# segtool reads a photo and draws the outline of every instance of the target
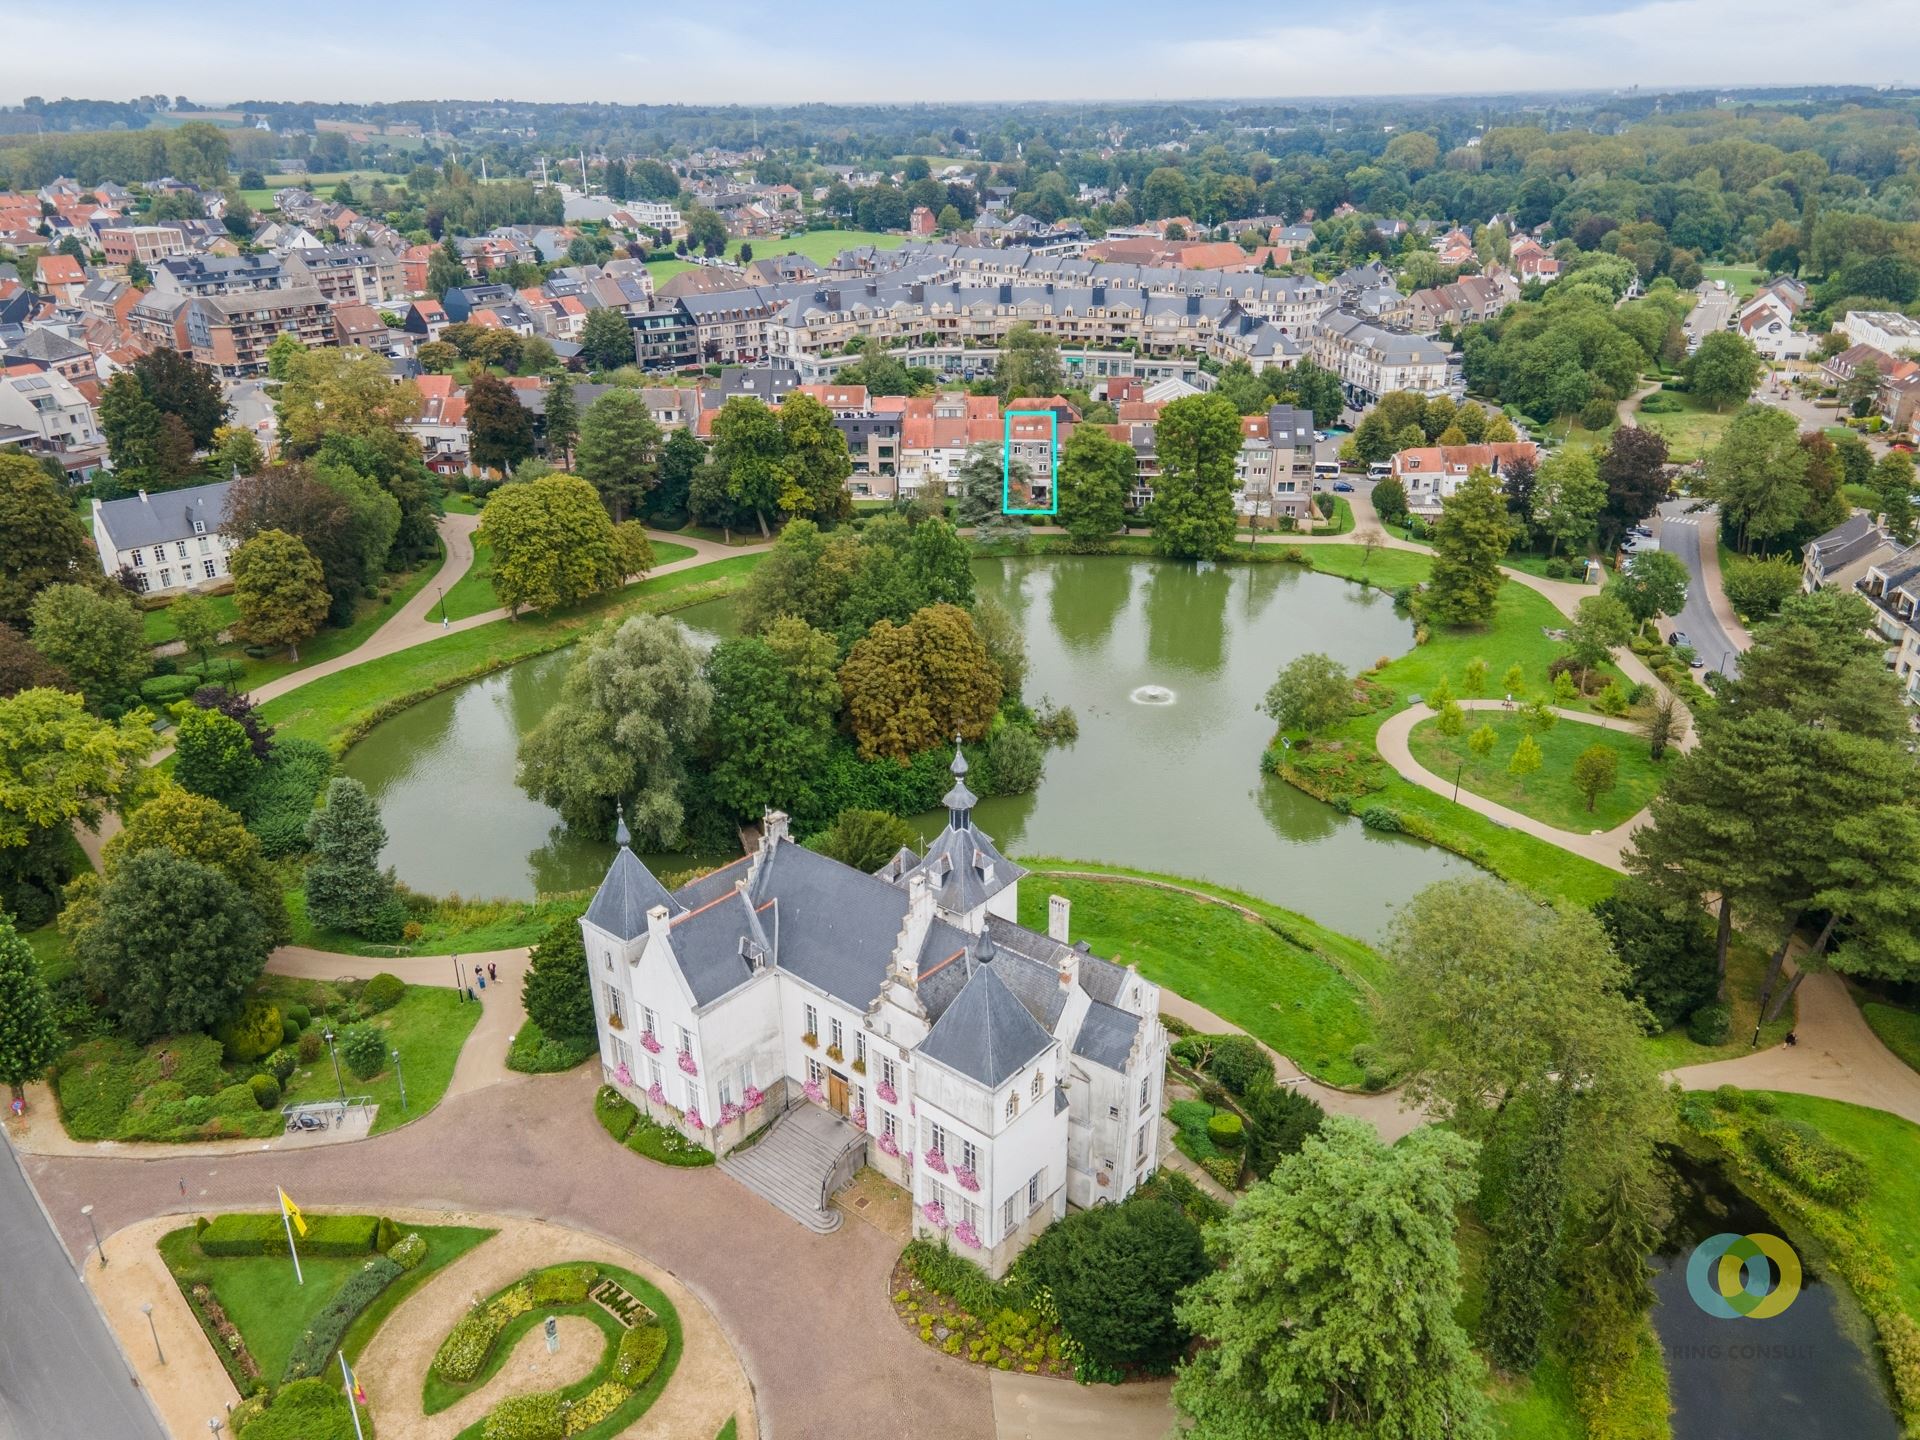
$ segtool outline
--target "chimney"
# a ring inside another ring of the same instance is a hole
[[[762,850],[770,849],[777,841],[790,839],[789,826],[789,817],[785,812],[775,809],[764,811],[762,829]]]
[[[909,875],[907,887],[908,906],[895,943],[892,970],[910,989],[917,988],[918,974],[918,958],[934,918],[934,898],[926,876],[919,871]]]
[[[1069,944],[1070,901],[1064,896],[1051,895],[1048,902],[1048,937],[1061,945]]]
[[[657,905],[647,910],[648,933],[650,939],[665,941],[669,930],[669,909],[664,905]]]

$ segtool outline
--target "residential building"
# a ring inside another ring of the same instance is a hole
[[[872,876],[793,843],[784,814],[768,812],[754,854],[670,893],[634,854],[622,823],[619,852],[581,922],[593,992],[603,1076],[652,1118],[723,1156],[769,1120],[832,1131],[836,1159],[819,1170],[822,1192],[862,1162],[910,1191],[915,1235],[947,1241],[998,1278],[1033,1237],[1073,1206],[1119,1202],[1151,1176],[1159,1161],[1162,1078],[1167,1047],[1156,984],[1071,942],[1068,901],[1052,898],[1046,935],[1017,924],[1017,890],[1023,875],[975,826],[965,758],[956,751],[946,827],[921,856],[905,848]]]
[[[1286,404],[1274,404],[1265,415],[1242,416],[1242,447],[1234,462],[1237,486],[1236,506],[1244,515],[1298,522],[1311,516],[1313,491],[1314,419],[1312,412]]]
[[[1376,402],[1385,394],[1397,391],[1412,391],[1433,397],[1450,391],[1448,351],[1434,342],[1383,326],[1343,309],[1324,316],[1312,335],[1316,363],[1339,374],[1349,401],[1359,408]]]
[[[197,296],[187,308],[186,325],[189,348],[195,360],[215,370],[223,378],[238,378],[265,373],[268,347],[282,334],[292,334],[310,348],[330,346],[336,339],[329,307],[316,288],[302,286]]]
[[[151,269],[158,261],[187,252],[188,245],[185,235],[179,228],[167,225],[120,225],[106,228],[100,232],[101,247],[109,264],[126,266],[137,262]]]
[[[186,254],[164,259],[152,272],[155,291],[199,297],[266,291],[285,288],[288,283],[281,258],[268,255],[252,255],[225,257]]]
[[[1802,589],[1808,593],[1825,588],[1853,589],[1876,566],[1884,567],[1901,549],[1884,530],[1870,511],[1855,511],[1839,526],[1809,542],[1804,550]]]
[[[1887,643],[1886,661],[1900,681],[1905,699],[1911,705],[1920,704],[1920,546],[1895,547],[1891,553],[1868,566],[1865,576],[1854,583],[1855,590],[1866,598],[1873,607],[1875,632]]]
[[[88,278],[80,262],[70,255],[49,252],[38,258],[35,268],[35,290],[62,305],[75,304]]]
[[[1455,493],[1475,469],[1484,469],[1499,479],[1517,462],[1538,465],[1540,449],[1533,441],[1448,446],[1427,446],[1403,450],[1392,458],[1392,472],[1406,491],[1409,511],[1427,520],[1439,516],[1444,500]]]
[[[59,459],[71,473],[96,469],[104,457],[104,441],[91,404],[78,387],[64,375],[55,370],[26,370],[0,374],[0,430],[18,432],[23,438],[19,441],[27,450]]]
[[[319,249],[303,249],[290,252],[283,261],[288,284],[314,286],[329,303],[373,304],[398,296],[401,280],[398,263],[393,256],[360,245],[332,245]],[[390,290],[387,280],[391,279],[395,287]]]
[[[139,492],[137,496],[111,501],[92,501],[92,534],[103,572],[110,576],[130,571],[140,591],[168,592],[206,585],[227,575],[232,541],[223,531],[231,480],[164,492]]]
[[[1866,345],[1891,355],[1907,352],[1920,352],[1920,321],[1899,312],[1887,311],[1850,311],[1842,319],[1837,328],[1857,345]]]

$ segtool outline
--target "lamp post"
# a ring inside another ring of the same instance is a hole
[[[81,1213],[88,1219],[100,1265],[103,1269],[108,1264],[94,1216],[94,1208],[92,1204],[86,1204],[81,1209]]]
[[[167,1364],[157,1333],[157,1327],[153,1317],[153,1304],[144,1302],[139,1308],[149,1321],[150,1330],[155,1346],[158,1363],[162,1365]]]
[[[408,1110],[404,1080],[404,1074],[401,1064],[401,1055],[397,1048],[390,1051],[395,1068],[403,1114]]]
[[[448,623],[448,611],[443,586],[436,584],[436,591],[440,599],[442,611],[443,626]]]
[[[463,1003],[466,998],[466,989],[458,953],[451,956],[456,980],[456,992]]]
[[[1461,759],[1457,765],[1456,774],[1456,779],[1453,794],[1453,800],[1457,804],[1461,778],[1464,767],[1464,759]]]
[[[341,1075],[336,1045],[336,1034],[329,1025],[323,1033],[323,1039],[328,1048],[335,1072],[341,1108],[344,1114],[346,1103],[343,1079]]]

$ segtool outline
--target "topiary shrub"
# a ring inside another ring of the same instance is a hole
[[[296,1042],[300,1033],[300,1027],[289,1017],[283,1014],[281,1044],[292,1044]]]
[[[394,1244],[387,1253],[388,1258],[394,1261],[404,1271],[410,1271],[416,1268],[428,1254],[428,1245],[423,1236],[417,1232],[412,1232]]]
[[[1271,1078],[1273,1071],[1272,1061],[1256,1040],[1246,1035],[1231,1034],[1218,1037],[1214,1042],[1209,1071],[1214,1077],[1236,1095],[1243,1094],[1262,1077]]]
[[[657,1368],[667,1349],[668,1337],[666,1330],[655,1319],[630,1327],[622,1336],[616,1354],[615,1372],[623,1383],[632,1388],[642,1386]]]
[[[1244,1127],[1240,1116],[1230,1112],[1217,1112],[1207,1120],[1207,1136],[1218,1149],[1230,1152],[1237,1152],[1244,1143]]]
[[[264,1072],[270,1075],[284,1088],[287,1081],[297,1067],[297,1059],[293,1050],[283,1046],[270,1054],[263,1063],[262,1068]]]
[[[558,1390],[533,1394],[514,1396],[503,1401],[488,1415],[482,1430],[483,1440],[564,1440],[567,1432],[562,1409],[562,1395]]]
[[[244,1063],[265,1057],[283,1041],[283,1027],[279,1009],[270,1002],[255,997],[243,1001],[237,1009],[214,1028],[213,1035],[220,1043],[226,1059],[234,1063]]]
[[[361,991],[360,1002],[368,1014],[380,1013],[393,1007],[404,995],[406,986],[397,976],[382,971],[368,980]]]
[[[385,1033],[380,1027],[363,1023],[348,1026],[339,1034],[338,1045],[342,1058],[355,1077],[364,1080],[377,1075],[387,1064],[387,1050]]]
[[[311,1021],[311,1010],[304,1004],[296,1002],[283,1005],[283,1015],[294,1023],[298,1029],[304,1030]]]
[[[1726,1004],[1714,1003],[1698,1007],[1689,1018],[1687,1025],[1687,1035],[1694,1043],[1705,1046],[1718,1046],[1726,1043],[1729,1036],[1731,1023],[1731,1010]]]
[[[271,1074],[261,1073],[251,1077],[247,1083],[256,1104],[260,1110],[271,1110],[277,1107],[280,1103],[282,1093],[280,1084]]]

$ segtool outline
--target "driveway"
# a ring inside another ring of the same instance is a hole
[[[1717,543],[1717,510],[1690,511],[1691,501],[1679,500],[1662,503],[1654,526],[1661,546],[1681,560],[1689,570],[1687,597],[1680,614],[1660,622],[1662,637],[1677,629],[1685,633],[1707,668],[1731,675],[1738,674],[1738,655],[1750,642],[1725,600],[1721,582]]]

